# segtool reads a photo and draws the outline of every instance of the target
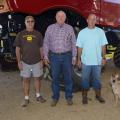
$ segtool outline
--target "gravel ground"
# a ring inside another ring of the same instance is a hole
[[[102,75],[102,81],[103,87],[102,92],[104,99],[105,97],[106,102],[105,104],[101,104],[97,101],[95,100],[94,95],[94,91],[91,89],[89,92],[88,97],[90,98],[89,103],[88,105],[82,105],[81,100],[81,92],[78,92],[73,94],[74,96],[73,100],[74,102],[73,106],[68,106],[64,98],[64,93],[62,90],[60,100],[56,107],[52,107],[50,106],[51,100],[51,90],[50,81],[44,80],[42,82],[42,86],[41,91],[44,96],[47,100],[47,102],[45,103],[40,103],[36,102],[34,93],[35,95],[33,84],[33,80],[31,80],[30,101],[31,101],[28,107],[24,108],[21,107],[21,103],[23,99],[22,86],[21,80],[20,80],[18,71],[12,72],[4,72],[0,71],[0,120],[62,120],[112,120],[119,120],[120,118],[120,101],[118,105],[115,108],[114,103],[115,102],[114,97],[111,88],[109,84],[110,75],[115,71],[119,73],[120,75],[120,70],[115,67],[112,63],[109,63],[106,67],[105,71]]]

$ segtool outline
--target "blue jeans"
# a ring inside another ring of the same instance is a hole
[[[82,78],[81,87],[84,89],[89,89],[90,87],[90,81],[91,79],[91,84],[93,88],[97,90],[97,89],[101,89],[101,79],[100,81],[101,73],[101,66],[99,65],[88,65],[82,64]]]
[[[65,98],[68,99],[72,99],[72,89],[73,85],[72,78],[72,53],[70,52],[68,53],[67,53],[59,55],[54,53],[50,53],[50,62],[52,77],[53,78],[52,85],[52,90],[53,94],[52,98],[55,100],[59,100],[60,92],[60,85],[59,87],[60,81],[60,74],[62,73],[64,77],[65,89]]]

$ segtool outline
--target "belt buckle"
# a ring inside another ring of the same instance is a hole
[[[63,53],[59,52],[58,55],[61,55]]]

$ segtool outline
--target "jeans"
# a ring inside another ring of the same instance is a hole
[[[72,78],[72,53],[70,52],[68,53],[62,54],[50,53],[50,60],[51,72],[53,80],[52,83],[52,90],[53,94],[52,98],[55,100],[59,100],[60,92],[60,85],[59,87],[60,81],[60,74],[62,73],[64,77],[65,91],[65,98],[68,99],[72,99],[72,89],[73,85]]]
[[[101,73],[101,66],[99,65],[88,65],[82,64],[82,78],[81,87],[84,89],[89,89],[90,87],[90,82],[91,80],[91,84],[93,88],[97,90],[97,89],[101,89],[101,79],[100,81]]]

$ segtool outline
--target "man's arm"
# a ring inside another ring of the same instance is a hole
[[[101,39],[102,43],[101,41],[102,51],[102,58],[105,59],[106,51],[106,46],[108,43],[106,36],[104,31],[102,29],[102,36],[101,34],[102,38]]]
[[[21,58],[20,47],[16,47],[16,57],[18,62],[21,62]]]
[[[43,49],[44,59],[47,59],[48,61],[48,57],[49,47],[49,32],[47,28],[45,35],[43,45]]]
[[[106,46],[104,46],[106,45],[102,46],[102,65],[104,66],[106,63],[106,57],[105,59],[106,51]]]
[[[80,69],[81,67],[81,58],[82,52],[82,48],[79,48],[78,46],[77,52],[78,50],[77,59],[77,64]]]
[[[49,61],[48,57],[49,47],[49,37],[50,39],[49,34],[48,28],[45,34],[43,45],[43,49],[44,61],[45,65],[47,65],[48,67]]]
[[[21,60],[21,56],[20,47],[16,47],[16,56],[18,63],[19,70],[22,70],[23,68]]]
[[[73,28],[72,29],[72,33],[71,31],[72,37],[71,39],[72,43],[72,55],[73,59],[76,59],[77,52],[76,45],[76,38]]]
[[[81,60],[82,48],[79,48],[78,46],[78,51],[77,60]]]
[[[102,58],[105,59],[106,51],[106,46],[104,46],[106,45],[102,46]]]
[[[42,61],[43,59],[44,56],[43,55],[43,47],[40,47],[40,56]]]
[[[76,38],[73,28],[72,29],[72,33],[71,31],[72,37],[71,36],[72,46],[72,64],[75,65],[76,63],[77,50],[76,45]]]
[[[83,36],[83,35],[80,31],[77,38],[76,47],[77,45],[77,64],[80,69],[81,67],[81,58],[83,47],[83,41],[84,43]]]

